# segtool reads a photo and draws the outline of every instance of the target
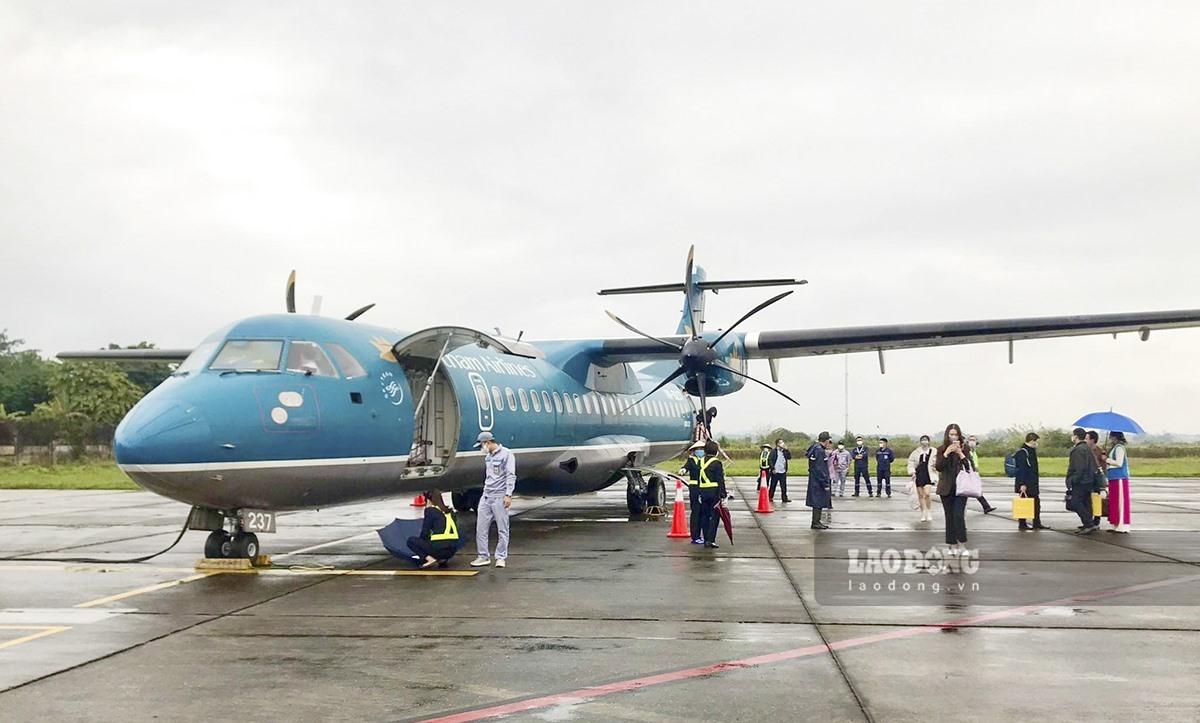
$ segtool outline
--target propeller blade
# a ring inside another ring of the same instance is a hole
[[[657,385],[649,392],[644,395],[632,404],[624,409],[623,414],[628,412],[628,410],[645,400],[660,389],[664,387],[678,377],[686,372],[681,365],[669,376]]]
[[[701,417],[705,431],[705,438],[712,439],[711,429],[706,396],[706,375],[701,371],[696,374],[697,386],[701,404]]]
[[[774,297],[760,304],[744,315],[728,328],[721,333],[709,346],[714,347],[735,328],[750,317],[765,308],[779,301],[794,292],[789,290]]]
[[[295,288],[296,274],[295,270],[292,270],[288,278],[286,289],[286,308],[288,313],[296,313],[295,302]]]
[[[620,318],[610,311],[606,311],[606,314],[614,321],[628,330],[645,338],[659,343],[678,351],[682,351],[682,346],[667,341],[663,339],[652,336],[637,329]]]
[[[751,376],[738,371],[719,362],[712,362],[712,365],[722,369],[745,379],[756,383],[770,390],[783,397],[797,406],[801,406],[799,402],[790,396],[774,387]]]
[[[377,304],[372,303],[361,307],[344,318],[351,321],[356,319],[366,312],[373,308]]]
[[[689,249],[685,271],[685,302],[688,314],[692,337],[694,339],[699,337],[700,333],[692,303],[694,289],[693,277],[694,255],[694,243]]]

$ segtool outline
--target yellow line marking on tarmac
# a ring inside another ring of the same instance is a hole
[[[208,577],[215,573],[206,572],[191,575],[183,578],[143,587],[109,596],[88,601],[74,606],[78,608],[87,608],[101,605],[156,591],[165,589]]]
[[[0,572],[55,572],[88,573],[139,572],[168,572],[172,573],[185,572],[194,572],[194,568],[188,567],[140,567],[134,564],[115,566],[61,565],[63,566],[45,565],[10,566],[0,565]]]
[[[330,570],[311,570],[271,569],[260,569],[222,571],[226,574],[294,575],[366,576],[420,576],[443,577],[471,577],[477,575],[479,571],[471,570],[353,570],[334,569]]]
[[[0,649],[4,649],[20,645],[38,639],[69,630],[71,626],[32,626],[10,625],[0,625],[0,630],[37,630],[38,632],[12,640],[0,643]]]

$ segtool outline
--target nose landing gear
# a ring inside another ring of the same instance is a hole
[[[225,513],[220,511],[198,508],[194,508],[189,523],[189,529],[211,530],[205,541],[204,549],[205,559],[248,559],[253,560],[260,555],[259,540],[255,534],[244,529],[241,516],[237,512]],[[273,531],[273,517],[271,527],[268,531]]]
[[[256,534],[237,530],[232,536],[228,531],[222,529],[210,533],[205,542],[204,552],[207,559],[221,559],[226,558],[235,559],[239,558],[254,560],[259,554],[259,542]]]

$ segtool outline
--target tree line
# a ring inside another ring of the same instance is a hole
[[[0,445],[17,447],[70,445],[76,456],[81,456],[86,446],[93,444],[109,445],[117,424],[134,404],[172,373],[171,365],[164,363],[140,363],[135,365],[89,362],[61,362],[44,359],[38,350],[23,348],[25,341],[10,337],[6,328],[0,332]],[[128,347],[110,343],[108,349],[131,348],[153,348],[152,344],[144,341]]]

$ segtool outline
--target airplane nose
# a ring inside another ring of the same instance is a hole
[[[137,404],[116,428],[114,436],[114,452],[118,464],[152,464],[185,461],[198,452],[209,448],[212,443],[211,428],[197,405],[180,403],[170,399],[156,399],[152,393]]]

